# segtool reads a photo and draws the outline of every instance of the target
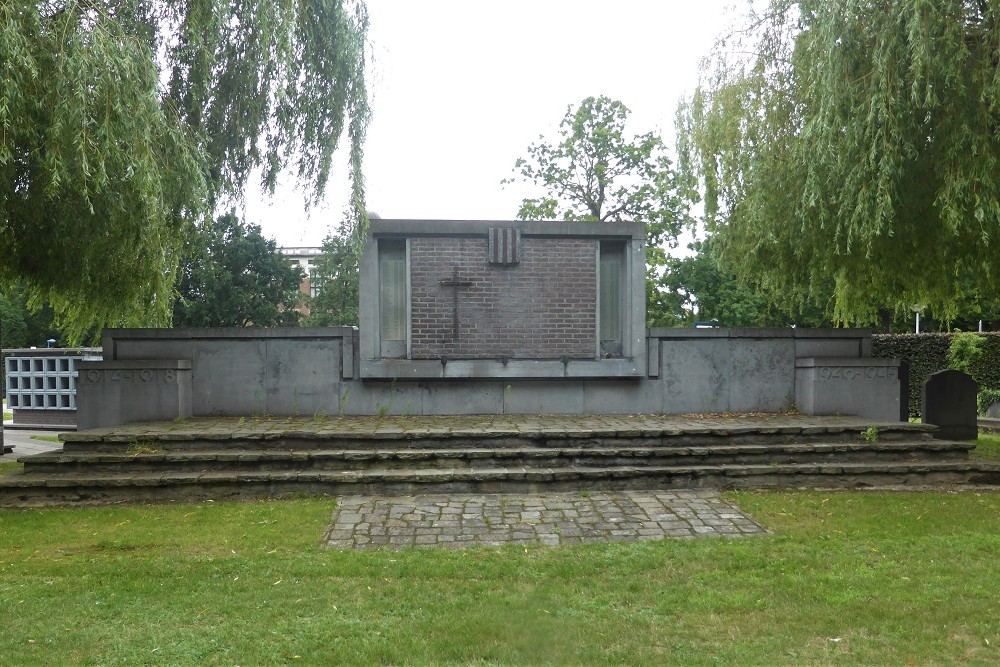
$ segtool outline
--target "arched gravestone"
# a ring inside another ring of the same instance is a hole
[[[977,399],[978,387],[975,381],[967,374],[953,370],[945,370],[930,375],[923,384],[921,394],[921,413],[924,422],[938,426],[938,430],[934,436],[939,439],[962,440],[972,440],[978,438],[977,413]]]

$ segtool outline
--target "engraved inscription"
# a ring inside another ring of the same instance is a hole
[[[177,372],[173,369],[169,369],[158,371],[150,369],[142,369],[134,370],[128,369],[126,370],[88,370],[84,376],[86,382],[94,384],[101,382],[102,378],[108,382],[134,384],[155,382],[159,380],[167,384],[173,384],[177,382]]]
[[[874,367],[843,368],[839,367],[821,367],[818,376],[820,380],[836,380],[851,381],[866,380],[871,381],[886,380],[893,381],[897,379],[897,369],[893,367],[878,366]]]

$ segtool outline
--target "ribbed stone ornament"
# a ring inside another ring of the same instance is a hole
[[[520,260],[520,253],[521,241],[520,230],[516,228],[488,228],[488,264],[509,265],[518,264]]]

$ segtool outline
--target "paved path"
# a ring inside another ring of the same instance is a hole
[[[438,495],[399,497],[374,497],[352,496],[340,498],[325,540],[327,546],[335,548],[365,548],[386,546],[393,548],[435,546],[439,547],[496,546],[506,543],[556,545],[585,542],[653,540],[669,537],[725,536],[730,537],[765,534],[767,530],[714,491],[693,490],[689,491],[642,491],[532,494]]]
[[[4,445],[14,447],[13,452],[2,456],[1,461],[14,461],[19,457],[58,450],[62,448],[62,443],[36,439],[40,437],[50,438],[58,435],[58,431],[42,430],[8,429],[4,428]]]

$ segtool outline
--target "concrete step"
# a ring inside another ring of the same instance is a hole
[[[229,448],[125,452],[84,451],[54,452],[21,458],[27,474],[56,474],[68,472],[132,472],[148,470],[195,471],[222,470],[365,470],[445,468],[500,468],[526,466],[537,468],[602,467],[637,465],[667,466],[781,463],[856,462],[966,459],[973,444],[925,439],[872,443],[835,441],[829,442],[689,446],[603,447],[589,446],[553,447],[387,448],[346,449],[313,449]]]
[[[195,500],[284,496],[298,494],[352,494],[481,493],[658,488],[872,488],[923,485],[1000,484],[1000,464],[989,462],[917,462],[775,464],[771,465],[638,466],[545,468],[516,467],[500,468],[327,471],[282,471],[140,472],[127,474],[77,473],[59,475],[11,474],[0,477],[0,504],[7,506],[35,506],[51,504]]]
[[[148,451],[246,449],[260,450],[355,449],[401,447],[414,449],[479,448],[499,449],[533,447],[542,448],[589,447],[707,447],[724,445],[797,444],[843,442],[865,442],[861,432],[861,422],[847,424],[775,425],[760,424],[707,426],[611,428],[486,428],[482,430],[464,428],[405,430],[401,427],[370,431],[283,429],[258,430],[148,429],[97,430],[62,434],[65,452],[115,452],[142,453]],[[933,440],[934,427],[922,424],[888,423],[877,424],[879,444],[915,440]]]

